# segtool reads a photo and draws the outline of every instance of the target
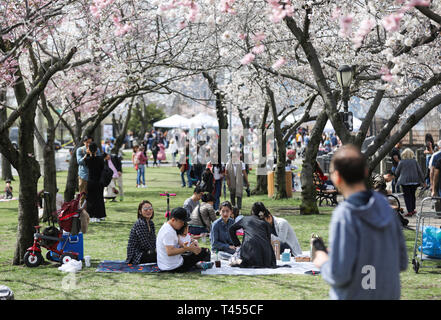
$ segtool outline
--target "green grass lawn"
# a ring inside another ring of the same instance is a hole
[[[158,196],[161,191],[176,192],[177,196],[171,198],[171,207],[181,206],[186,198],[192,194],[192,188],[180,188],[180,178],[178,169],[169,167],[154,168],[148,167],[146,171],[147,189],[136,189],[136,174],[133,168],[124,168],[125,197],[123,202],[106,203],[107,217],[105,222],[90,224],[88,233],[84,234],[84,254],[92,256],[92,268],[85,268],[73,276],[58,270],[58,264],[49,262],[35,268],[12,265],[17,227],[17,201],[0,202],[0,283],[9,287],[14,291],[15,298],[24,300],[37,299],[174,299],[197,300],[201,299],[266,300],[327,299],[329,287],[319,276],[299,275],[248,276],[204,276],[197,273],[179,274],[152,274],[132,273],[120,274],[96,273],[95,268],[101,260],[125,260],[129,233],[137,215],[136,210],[140,201],[146,199],[153,203],[155,210],[155,223],[157,231],[165,220],[166,198]],[[288,220],[295,230],[303,250],[309,250],[309,238],[312,232],[320,233],[327,243],[332,208],[323,208],[321,215],[301,216],[296,209],[299,205],[299,194],[295,193],[293,199],[277,201],[264,196],[243,197],[243,213],[248,214],[254,201],[263,201],[273,214],[282,216]],[[441,299],[441,269],[421,269],[417,275],[412,268],[411,261],[415,232],[405,229],[409,258],[409,269],[401,274],[402,290],[402,299]],[[58,172],[58,188],[64,190],[67,172]],[[252,172],[250,179],[252,187],[256,180]],[[18,190],[18,181],[13,181],[14,190]],[[47,251],[43,248],[43,257]],[[39,181],[42,189],[43,180]],[[71,284],[67,289],[66,282]]]

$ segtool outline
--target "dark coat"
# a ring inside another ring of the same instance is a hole
[[[86,165],[89,170],[89,176],[87,186],[87,208],[86,210],[91,218],[101,218],[106,217],[106,212],[104,203],[103,190],[104,188],[100,182],[101,178],[101,173],[104,167],[104,160],[102,156],[98,156],[94,157],[87,156],[85,160]]]
[[[247,216],[232,225],[229,230],[230,235],[233,242],[234,246],[240,246],[240,242],[236,234],[236,231],[242,228],[244,232],[243,242],[240,251],[240,257],[242,260],[240,267],[249,268],[276,268],[276,263],[275,254],[271,244],[271,228],[270,224],[254,215],[250,216]]]

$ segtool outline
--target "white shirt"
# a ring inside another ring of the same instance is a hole
[[[434,156],[440,153],[441,153],[441,149],[440,151],[433,153],[429,162],[429,166],[428,164],[429,169],[433,168],[431,167],[435,165],[433,162]]]
[[[173,270],[179,267],[183,264],[183,259],[181,255],[169,256],[166,251],[166,246],[174,246],[175,248],[179,248],[178,236],[175,229],[168,223],[166,222],[160,229],[158,233],[156,242],[157,258],[157,262],[159,269],[165,271],[169,270]]]
[[[218,180],[222,178],[222,175],[220,173],[220,168],[216,167],[213,167],[213,175],[215,180]]]
[[[179,235],[178,238],[179,236],[179,240],[182,244],[186,244],[184,243],[188,242],[187,246],[189,245],[191,241],[191,237],[190,234],[185,235],[187,236],[183,236]]]

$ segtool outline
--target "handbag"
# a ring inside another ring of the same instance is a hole
[[[208,230],[207,226],[203,220],[202,217],[200,209],[200,205],[198,205],[198,212],[199,218],[203,226]]]

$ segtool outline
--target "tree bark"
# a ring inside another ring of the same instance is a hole
[[[286,149],[285,142],[281,128],[281,124],[278,118],[276,104],[273,91],[267,85],[266,92],[268,96],[272,112],[273,120],[274,131],[277,148],[277,160],[275,176],[277,186],[276,190],[275,199],[280,199],[287,198],[286,183],[286,175],[285,171],[286,163]]]
[[[125,121],[122,128],[119,131],[113,148],[112,151],[113,154],[118,154],[124,142],[124,139],[126,135],[129,122],[130,121],[133,104],[133,100],[135,99],[132,99],[132,102],[129,107]]]
[[[10,163],[6,157],[1,154],[0,153],[1,165],[1,179],[4,180],[13,180],[12,172],[12,168]],[[7,110],[5,107],[1,108],[0,106],[0,123],[4,123],[6,121],[7,117]],[[0,102],[6,103],[6,90],[0,90]],[[4,139],[9,139],[9,130],[4,130],[6,131],[2,134],[4,135]]]
[[[313,180],[314,166],[316,159],[322,133],[328,119],[326,110],[322,110],[318,116],[315,124],[312,130],[310,140],[305,151],[305,157],[303,162],[301,174],[302,193],[302,202],[300,208],[300,214],[306,215],[311,214],[319,214],[316,198],[316,189]]]
[[[261,120],[260,126],[261,140],[259,154],[263,161],[259,162],[258,167],[256,171],[257,180],[256,189],[252,190],[252,194],[259,195],[268,193],[268,180],[266,172],[266,159],[267,155],[266,150],[266,123],[269,111],[269,103],[266,103],[264,109],[263,116]]]

